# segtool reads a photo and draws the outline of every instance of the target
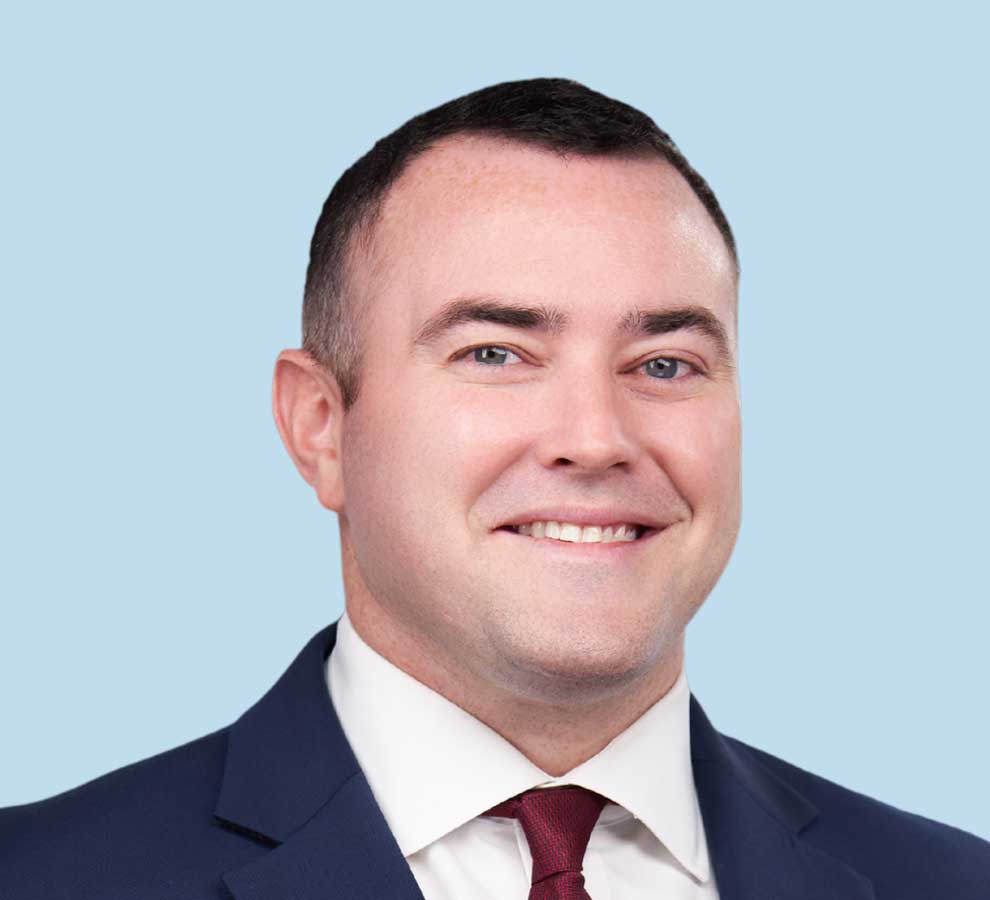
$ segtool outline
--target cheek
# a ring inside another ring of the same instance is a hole
[[[654,444],[667,472],[696,515],[711,508],[730,510],[736,506],[740,479],[741,426],[738,404],[725,399],[714,398],[710,401],[694,401],[670,408],[655,436]]]
[[[416,425],[419,431],[417,451],[430,459],[429,468],[433,475],[435,488],[446,496],[462,517],[468,515],[481,495],[490,490],[503,471],[525,451],[528,433],[526,405],[508,391],[500,391],[481,385],[458,385],[437,393],[433,407],[423,412]]]
[[[473,503],[513,457],[522,439],[517,405],[508,402],[506,397],[477,385],[459,390],[430,385],[428,389],[411,391],[402,396],[392,393],[385,402],[371,403],[349,422],[345,451],[346,487],[354,515],[371,506],[381,514],[404,517],[406,524],[417,523],[423,527],[461,527]]]

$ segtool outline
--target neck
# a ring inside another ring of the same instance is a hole
[[[638,674],[634,680],[593,695],[556,693],[513,690],[451,663],[440,647],[401,628],[374,602],[354,602],[348,597],[348,617],[356,632],[369,646],[388,661],[496,731],[539,768],[553,777],[561,777],[599,752],[669,691],[683,668],[683,633],[675,644],[648,672]]]

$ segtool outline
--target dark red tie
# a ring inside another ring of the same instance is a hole
[[[528,900],[592,900],[584,887],[583,860],[592,830],[608,799],[578,786],[556,787],[530,790],[490,808],[483,815],[518,818],[528,842],[532,858],[532,884]]]

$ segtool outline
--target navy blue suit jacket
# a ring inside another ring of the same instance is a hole
[[[8,900],[354,900],[423,900],[418,887],[379,809],[340,726],[326,688],[323,665],[337,635],[334,624],[316,635],[267,694],[233,725],[40,802],[0,810],[0,899]],[[693,696],[690,711],[693,770],[721,900],[988,900],[990,896],[990,843],[970,834],[891,807],[841,787],[716,732]]]

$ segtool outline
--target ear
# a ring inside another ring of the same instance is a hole
[[[341,461],[341,444],[343,408],[340,390],[336,380],[307,352],[297,349],[282,350],[277,359],[273,379],[273,414],[282,441],[304,480],[314,488],[321,505],[338,512],[342,511],[344,498]]]

